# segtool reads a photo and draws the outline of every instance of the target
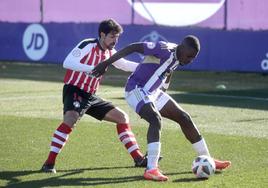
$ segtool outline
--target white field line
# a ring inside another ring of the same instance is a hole
[[[268,98],[253,97],[245,96],[240,96],[226,95],[212,94],[196,93],[183,93],[181,94],[196,96],[212,97],[221,98],[226,98],[235,99],[250,100],[266,101],[268,101]]]
[[[204,132],[212,132],[217,134],[221,134],[224,132],[228,135],[236,135],[253,137],[260,138],[268,138],[267,132],[262,130],[256,129],[254,129],[255,132],[245,130],[245,132],[237,131],[237,132],[232,129],[227,127],[225,131],[221,129],[217,129],[217,127],[211,129],[211,126],[208,130],[205,126],[204,128]],[[43,93],[42,95],[20,96],[5,96],[0,94],[0,105],[1,107],[1,102],[6,102],[20,100],[30,100],[45,99],[43,100],[50,99],[48,100],[55,99],[61,101],[61,94],[50,95],[52,94],[47,95]],[[226,98],[242,100],[254,100],[267,102],[268,98],[261,98],[255,97],[241,96],[219,95],[214,94],[194,93],[179,92],[171,91],[170,94],[181,94],[188,95],[205,97],[209,97]],[[45,117],[51,119],[62,119],[61,115],[55,116],[55,113],[44,113],[46,114],[39,112],[41,113],[36,113],[34,116],[43,117]],[[106,96],[110,96],[111,92],[113,94],[119,94],[116,96],[122,96],[123,98],[123,91],[121,90],[119,91],[104,91],[100,92],[100,96],[104,97]],[[85,119],[85,118],[81,121],[90,121],[99,122],[99,121],[92,119]],[[18,116],[24,116],[22,117],[28,116],[27,114],[23,113],[19,113]],[[173,127],[169,127],[165,126],[165,128],[172,128],[173,130]],[[141,124],[143,127],[143,122]],[[33,116],[33,114],[29,115]],[[12,114],[14,115],[13,111]],[[202,128],[202,127],[201,125],[200,128]],[[174,128],[176,127],[175,125]]]
[[[264,101],[268,101],[268,98],[252,97],[246,96],[242,96],[224,95],[214,94],[196,93],[178,92],[172,92],[169,94],[175,94],[177,93],[186,95],[197,96],[209,97],[220,98],[225,98],[236,99],[247,100]],[[31,99],[48,98],[58,98],[62,96],[60,95],[57,96],[53,95],[39,95],[37,96],[20,96],[2,97],[0,99],[0,101],[19,100],[22,99]],[[118,93],[119,94],[121,93],[123,97],[123,91],[110,91],[108,92],[100,92],[100,95],[111,94],[111,93],[114,94]]]
[[[58,98],[62,96],[58,95],[60,96],[50,95],[39,95],[37,96],[18,96],[4,97],[0,98],[0,101],[4,101],[17,100],[25,100],[34,99],[49,98]]]

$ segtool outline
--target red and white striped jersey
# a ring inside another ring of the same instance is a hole
[[[65,62],[72,61],[78,61],[82,64],[87,65],[91,65],[95,66],[101,62],[108,58],[113,54],[112,50],[102,50],[99,44],[97,39],[86,39],[81,42],[71,51],[67,57],[66,56]],[[64,79],[64,83],[76,86],[85,91],[89,93],[95,93],[98,88],[101,78],[101,77],[96,78],[88,74],[87,73],[89,69],[85,66],[84,70],[82,71],[67,69]]]
[[[95,93],[99,86],[100,81],[102,77],[97,78],[90,75],[91,70],[97,65],[101,62],[113,55],[116,51],[115,49],[111,50],[103,50],[100,46],[97,39],[86,39],[82,41],[68,54],[63,63],[63,67],[67,69],[64,79],[64,83],[76,86],[85,91],[89,93]],[[138,64],[138,63],[121,58],[112,64],[117,68],[129,72],[134,72]]]

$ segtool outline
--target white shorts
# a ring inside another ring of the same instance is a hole
[[[136,111],[138,114],[142,106],[148,103],[153,103],[153,104],[159,112],[170,99],[171,101],[171,97],[166,93],[159,89],[154,92],[155,93],[150,93],[146,91],[143,90],[143,88],[138,88],[138,87],[128,92],[125,92],[125,98],[130,107]]]

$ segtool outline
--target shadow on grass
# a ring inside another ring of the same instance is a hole
[[[183,183],[191,182],[195,182],[206,181],[209,179],[207,178],[198,178],[194,177],[192,178],[184,178],[173,180],[174,183],[178,183],[182,182],[180,183],[185,182]],[[217,171],[216,170],[215,175],[219,174],[222,174],[222,172],[220,171]],[[189,173],[192,174],[191,170]]]
[[[205,181],[209,179],[205,179],[191,178],[181,178],[183,179],[177,179],[172,181],[175,183],[182,183],[185,182],[183,183],[187,182],[185,183],[190,182],[196,182]]]
[[[6,62],[0,62],[0,78],[3,79],[15,79],[28,80],[43,81],[58,82],[62,82],[65,71],[62,67],[62,65],[43,64],[31,63],[26,63]]]
[[[0,62],[0,79],[15,79],[26,80],[41,81],[58,82],[63,84],[63,79],[66,72],[66,68],[65,70],[62,66],[62,64],[36,63],[32,63],[12,62]],[[108,85],[116,86],[120,87],[124,86],[127,79],[130,73],[129,73],[112,68],[104,75],[104,79],[103,82]]]
[[[264,110],[268,110],[268,90],[264,89],[261,91],[259,90],[254,93],[258,93],[262,93],[256,96],[259,96],[257,97],[253,95],[246,95],[255,91],[252,90],[248,91],[240,91],[240,95],[239,95],[235,92],[230,91],[229,93],[217,93],[213,92],[207,93],[180,93],[170,94],[171,97],[180,104],[190,104],[203,105],[218,106],[222,107],[243,108],[251,109]],[[110,97],[112,98],[121,100],[125,100],[124,97]],[[259,121],[267,120],[268,118],[264,118],[260,119],[256,120]],[[251,121],[253,120],[248,120]]]
[[[209,93],[183,93],[171,94],[170,96],[174,99],[179,103],[191,104],[204,105],[218,106],[225,107],[242,108],[253,109],[264,110],[268,110],[268,93],[265,89],[262,93],[267,92],[266,99],[262,96],[258,97],[252,97],[251,95],[247,95],[247,93],[251,92],[255,92],[253,91],[240,91],[240,95],[232,95],[232,94],[231,90],[228,94],[216,93],[214,94],[213,92]]]
[[[179,93],[170,95],[179,103],[194,104],[207,105],[228,107],[253,109],[268,110],[268,86],[258,85],[259,83],[266,82],[267,78],[265,77],[230,73],[224,73],[225,77],[231,76],[228,82],[237,84],[236,90],[229,90],[228,88],[223,90],[218,90],[210,86],[214,84],[214,80],[220,79],[222,77],[213,73],[201,73],[195,72],[194,75],[189,72],[179,73],[184,76],[177,82],[173,80],[174,89],[179,88],[183,91],[189,93]],[[32,80],[39,81],[62,82],[65,72],[61,65],[46,64],[20,63],[0,62],[0,79],[13,79]],[[107,85],[115,87],[123,87],[125,84],[129,73],[125,73],[121,71],[111,68],[104,76],[102,85]],[[241,79],[249,79],[249,83],[243,82],[241,89],[240,89],[240,84],[237,83],[237,76]],[[195,82],[203,80],[204,85],[199,85]],[[182,83],[189,82],[189,86],[183,87]],[[188,80],[194,76],[199,77],[191,81]],[[257,86],[253,88],[252,84],[257,84]],[[251,89],[243,89],[250,86]]]
[[[65,170],[58,170],[57,174],[44,173],[39,170],[11,171],[6,171],[0,172],[0,179],[8,181],[6,188],[7,187],[13,188],[23,187],[28,188],[41,187],[45,187],[68,186],[91,186],[98,185],[113,184],[124,183],[134,181],[138,181],[143,180],[142,176],[127,176],[115,178],[96,177],[92,178],[88,177],[87,178],[79,177],[78,178],[70,177],[69,176],[80,174],[87,171],[93,171],[106,170],[108,171],[113,169],[134,168],[126,166],[127,167],[110,167],[88,168],[77,169]],[[25,181],[21,181],[18,177],[25,176],[29,176],[35,174],[40,174],[41,178],[40,179]]]
[[[129,168],[135,168],[131,166],[126,166],[124,167],[106,167],[90,168],[86,168],[66,170],[58,170],[58,174],[47,174],[42,172],[38,170],[12,171],[4,171],[0,172],[0,179],[8,181],[6,187],[13,188],[25,187],[29,188],[45,187],[68,186],[95,186],[100,185],[117,184],[124,183],[141,181],[145,181],[142,175],[138,176],[134,176],[112,177],[96,177],[92,178],[88,177],[73,177],[73,175],[80,174],[87,171],[95,171],[106,170],[109,174],[109,170]],[[40,179],[23,181],[19,177],[25,176],[38,175],[42,176]],[[184,172],[178,172],[166,173],[166,175],[170,176],[188,174],[192,174],[191,170]],[[185,178],[179,179],[173,182],[197,181],[197,178]]]

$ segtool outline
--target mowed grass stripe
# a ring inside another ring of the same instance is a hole
[[[266,126],[268,121],[268,112],[262,109],[268,108],[268,103],[265,101],[256,101],[237,97],[233,98],[225,98],[225,96],[218,95],[213,98],[214,94],[206,94],[192,93],[173,91],[168,91],[179,103],[183,107],[191,114],[198,127],[204,132],[212,132],[218,134],[231,135],[235,135],[264,138],[268,138],[268,127]],[[23,80],[9,79],[9,87],[4,92],[12,91],[8,94],[0,92],[0,105],[3,110],[0,113],[4,115],[14,115],[22,117],[38,117],[62,120],[62,103],[61,95],[62,83]],[[123,97],[123,87],[114,87],[103,85],[99,93],[103,97],[117,105],[129,114],[132,124],[147,127],[147,123],[139,118],[129,107]],[[164,129],[168,128],[175,129],[179,126],[173,122],[164,120]],[[98,121],[89,117],[84,117],[81,121],[93,122],[97,123]],[[248,108],[252,106],[252,109]]]
[[[265,125],[268,120],[266,115],[268,111],[259,110],[245,109],[242,111],[238,108],[221,107],[190,104],[184,104],[182,101],[181,106],[182,106],[189,111],[197,125],[202,131],[228,135],[240,135],[252,137],[268,138],[268,127]],[[0,114],[5,115],[13,115],[23,117],[38,117],[62,120],[62,106],[61,95],[56,93],[53,95],[47,95],[42,93],[36,96],[29,96],[25,94],[25,96],[15,96],[3,98],[0,99],[2,108],[3,109]],[[118,91],[103,93],[100,94],[124,110],[129,114],[131,122],[136,125],[148,127],[147,123],[139,118],[129,107],[121,97],[116,97],[122,93],[120,87]],[[171,121],[164,120],[164,124],[163,128],[175,129],[179,126]],[[94,122],[99,122],[92,117],[85,116],[81,121]],[[197,99],[195,98],[189,99],[192,101]],[[230,114],[237,114],[234,116],[230,116]],[[202,101],[202,97],[198,99]],[[229,116],[229,120],[225,118]],[[183,97],[179,97],[178,100]],[[103,89],[105,89],[104,85]]]
[[[182,94],[193,96],[205,97],[222,98],[244,100],[263,101],[268,102],[268,98],[253,97],[245,96],[224,95],[209,94],[201,93],[180,92],[172,91],[168,91],[168,93],[175,94],[177,93]],[[43,95],[34,96],[34,95],[32,96],[10,96],[12,97],[5,96],[4,98],[0,98],[0,101],[10,100],[23,99],[28,99],[45,98],[57,98],[61,96],[50,95],[46,95],[42,96]],[[121,94],[124,92],[122,91],[110,91],[106,93],[108,94],[106,95],[111,94]],[[99,95],[105,95],[105,93],[103,93]]]
[[[101,125],[93,123],[89,127],[86,122],[81,122],[71,135],[69,141],[60,155],[57,162],[58,174],[54,175],[39,173],[40,168],[47,155],[51,136],[58,121],[39,118],[31,118],[8,116],[0,116],[1,123],[0,152],[0,186],[15,187],[90,187],[94,186],[103,187],[183,187],[191,188],[194,187],[264,187],[268,186],[267,175],[268,156],[266,147],[268,143],[267,139],[250,138],[235,136],[221,136],[209,133],[204,134],[212,155],[218,158],[225,159],[230,159],[233,163],[232,167],[222,173],[218,173],[207,181],[198,181],[191,172],[191,163],[195,155],[191,145],[185,139],[181,132],[168,129],[162,130],[162,154],[164,158],[161,162],[161,169],[169,176],[170,180],[164,183],[146,181],[141,177],[145,169],[137,168],[133,168],[133,162],[122,145],[118,140],[116,133],[115,127],[107,123]],[[142,151],[146,150],[146,127],[133,127],[133,130],[141,147]]]
[[[170,181],[163,183],[146,181],[141,177],[145,169],[133,168],[133,162],[125,149],[118,140],[114,124],[97,121],[89,117],[84,117],[73,132],[68,142],[59,157],[57,164],[58,174],[54,175],[39,173],[40,168],[48,154],[51,137],[55,129],[62,120],[62,104],[61,100],[63,69],[53,65],[41,65],[4,63],[0,68],[0,99],[11,96],[12,100],[0,100],[0,126],[1,130],[0,137],[0,187],[90,187],[94,186],[101,187],[155,187],[185,187],[189,188],[196,187],[268,187],[267,175],[268,171],[268,155],[267,151],[268,139],[268,112],[266,101],[193,95],[188,94],[199,94],[256,97],[265,99],[268,95],[268,77],[255,74],[184,72],[176,72],[169,92],[181,106],[188,111],[206,139],[212,156],[221,159],[227,159],[232,161],[232,167],[222,173],[218,173],[206,181],[198,181],[191,172],[191,163],[196,155],[193,150],[191,145],[182,134],[178,125],[168,120],[163,120],[163,127],[161,140],[162,144],[162,154],[165,158],[160,162],[161,170],[170,177]],[[116,70],[110,69],[100,89],[99,94],[117,105],[129,114],[133,129],[142,151],[146,152],[146,137],[148,125],[145,121],[140,119],[128,106],[123,98],[123,86],[128,75]],[[225,84],[227,89],[223,91],[214,88],[219,84]],[[20,97],[40,96],[42,98],[15,98]]]

